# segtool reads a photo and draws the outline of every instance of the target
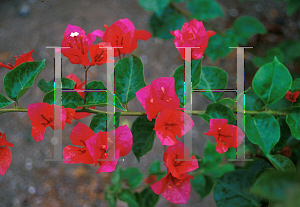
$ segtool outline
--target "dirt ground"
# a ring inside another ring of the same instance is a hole
[[[92,165],[76,164],[72,165],[59,162],[46,162],[45,160],[53,157],[53,146],[51,142],[53,135],[53,130],[47,127],[43,142],[35,142],[31,135],[31,124],[27,113],[5,113],[0,116],[0,132],[7,134],[7,140],[15,145],[11,150],[13,158],[10,166],[6,174],[0,177],[0,207],[15,206],[80,206],[88,207],[95,206],[108,206],[104,200],[105,185],[109,184],[111,173],[96,173],[97,169]],[[47,82],[53,78],[53,63],[54,53],[53,49],[46,49],[46,46],[60,46],[66,27],[70,24],[79,26],[89,33],[97,29],[104,30],[104,23],[109,26],[119,19],[127,18],[131,20],[137,29],[150,31],[148,22],[151,12],[144,11],[138,4],[136,0],[112,0],[108,1],[100,0],[43,0],[0,0],[0,62],[7,63],[14,63],[14,55],[20,55],[34,49],[33,56],[34,60],[46,59],[46,67],[40,74],[37,80],[44,78]],[[251,15],[259,18],[268,30],[270,34],[252,37],[249,46],[256,47],[255,51],[260,55],[264,50],[266,45],[270,47],[285,39],[299,39],[299,29],[300,25],[299,14],[295,14],[290,18],[285,15],[285,3],[268,0],[240,2],[236,0],[221,0],[221,4],[226,17],[211,21],[217,28],[223,31],[232,26],[232,22],[240,15]],[[183,64],[172,40],[167,41],[155,38],[145,41],[138,41],[139,46],[133,53],[140,57],[144,64],[145,81],[147,85],[157,78],[172,75],[177,67]],[[163,147],[157,138],[152,150],[138,162],[132,152],[125,157],[125,161],[118,163],[122,168],[136,166],[146,174],[151,163],[156,159],[162,160]],[[236,88],[236,52],[234,51],[225,59],[219,59],[214,63],[208,58],[204,59],[203,65],[217,66],[228,72],[229,76],[228,88]],[[207,138],[214,142],[212,138],[203,135],[210,128],[200,117],[192,116],[195,123],[193,130],[193,150],[195,154],[203,155],[203,148]],[[187,205],[175,205],[161,198],[157,205],[159,207],[169,206],[212,207],[216,206],[212,194],[202,201],[193,190]],[[43,94],[36,85],[37,81],[19,101],[20,107],[27,108],[29,104],[42,102]],[[83,68],[79,65],[71,65],[67,58],[63,56],[63,78],[72,72],[83,81],[84,73]],[[106,82],[106,69],[104,65],[91,68],[88,75],[88,81],[99,80]],[[204,110],[210,102],[199,94],[193,94],[193,109]],[[79,121],[72,121],[71,125],[67,124],[63,133],[63,146],[71,144],[70,137],[71,130]],[[135,99],[128,104],[129,109],[136,111],[143,111],[142,105]],[[246,70],[246,89],[251,83],[253,71]],[[121,123],[129,122],[129,128],[135,117],[121,117]],[[1,81],[8,70],[0,67],[0,75]],[[79,122],[89,125],[92,115]],[[295,71],[300,69],[291,64],[290,69]],[[252,55],[246,52],[246,60],[251,59]],[[0,88],[0,93],[5,94],[2,82]],[[122,202],[118,202],[117,206],[127,206]],[[236,94],[225,94],[225,97],[232,97]],[[165,170],[163,164],[161,169]]]

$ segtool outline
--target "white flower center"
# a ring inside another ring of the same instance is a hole
[[[80,35],[79,34],[78,32],[73,32],[75,33],[71,32],[70,36],[72,37]]]

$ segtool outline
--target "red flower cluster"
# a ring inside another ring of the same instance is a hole
[[[190,116],[181,111],[177,110],[180,105],[180,101],[175,92],[175,82],[174,77],[163,77],[155,80],[149,85],[145,87],[140,89],[136,94],[137,98],[140,102],[145,110],[148,119],[151,121],[157,116],[154,130],[155,130],[158,137],[163,145],[167,145],[170,146],[176,144],[176,134],[179,138],[188,132],[194,125],[193,121]],[[158,112],[159,114],[157,117]]]
[[[208,132],[204,133],[205,135],[214,136],[217,142],[216,151],[220,153],[224,153],[225,152],[231,147],[237,148],[242,142],[245,136],[241,129],[236,126],[227,124],[229,122],[225,119],[210,119],[210,128]]]
[[[137,46],[137,39],[147,40],[152,36],[148,31],[140,30],[136,31],[136,29],[131,21],[127,19],[121,19],[113,24],[108,28],[105,24],[106,31],[96,30],[86,35],[85,31],[81,28],[77,26],[69,24],[67,28],[64,33],[64,38],[62,42],[61,47],[68,47],[66,48],[62,48],[61,51],[64,56],[68,57],[70,62],[73,64],[81,64],[84,66],[94,66],[95,64],[100,65],[108,62],[113,62],[113,60],[107,60],[107,55],[108,55],[106,47],[123,47],[121,48],[116,48],[114,55],[115,57],[121,54],[131,53]],[[91,44],[95,41],[96,37],[99,37],[104,41],[98,44],[94,45]],[[90,61],[87,54],[89,52],[92,61]]]
[[[36,103],[28,106],[28,115],[31,121],[32,126],[33,125],[31,133],[35,141],[39,141],[43,140],[43,137],[46,129],[49,125],[53,130],[56,129],[64,129],[65,122],[69,123],[70,124],[72,119],[73,119],[75,114],[75,110],[70,108],[63,108],[65,107],[60,108],[59,106],[52,104],[54,105],[50,105],[47,103]],[[59,120],[55,126],[54,119],[54,109],[57,110],[61,110],[61,117],[57,117]]]
[[[96,173],[103,172],[110,172],[115,170],[119,156],[124,156],[128,154],[131,150],[133,142],[132,135],[127,125],[121,126],[114,130],[110,132],[101,132],[101,131],[96,134],[87,126],[79,122],[73,129],[71,133],[70,137],[72,144],[82,146],[78,147],[69,145],[64,148],[63,153],[63,159],[68,159],[71,161],[63,161],[66,163],[72,164],[81,163],[90,164],[94,163],[95,167],[99,163],[100,167]],[[114,159],[110,160],[107,155],[110,150],[115,150],[115,155]],[[112,137],[115,136],[115,140],[113,142]]]
[[[161,194],[164,198],[173,203],[180,204],[186,204],[190,194],[191,189],[190,180],[194,178],[186,173],[192,171],[199,167],[195,156],[194,155],[186,160],[184,156],[184,151],[188,151],[190,153],[188,148],[182,143],[178,141],[175,145],[168,147],[164,154],[163,159],[167,168],[167,175],[163,178],[157,182],[151,185],[152,190],[157,194]]]
[[[3,176],[6,172],[8,169],[12,159],[12,155],[10,149],[9,150],[8,146],[13,148],[14,144],[7,142],[6,138],[6,134],[4,132],[3,135],[0,131],[0,174]],[[2,135],[2,139],[1,137]]]
[[[299,91],[295,91],[293,94],[291,91],[288,91],[286,94],[286,99],[293,103],[294,102],[296,102],[298,97],[299,97]]]
[[[72,74],[67,75],[66,78],[73,80],[76,84],[75,83],[74,89],[77,90],[83,90],[83,85],[85,84],[85,80],[82,84],[79,78],[75,75],[71,73]],[[84,112],[76,112],[74,118],[76,120],[84,118],[90,115],[90,113]],[[83,100],[84,98],[84,92],[77,92],[82,98]],[[75,109],[79,109],[84,107],[78,107]],[[94,106],[95,107],[90,107],[93,109],[97,108]]]
[[[202,22],[195,19],[194,19],[189,22],[184,24],[182,27],[181,31],[179,30],[175,30],[174,33],[171,29],[171,35],[175,36],[175,38],[174,42],[176,47],[201,47],[199,48],[192,48],[191,57],[193,59],[201,59],[204,53],[204,52],[208,45],[208,39],[216,34],[216,32],[212,31],[206,31]],[[177,48],[180,53],[183,60],[189,60],[188,57],[185,57],[185,48]]]
[[[7,64],[9,65],[4,65],[1,61],[0,63],[0,67],[4,67],[9,69],[11,70],[13,69],[22,63],[27,62],[33,61],[32,54],[32,53],[34,50],[29,51],[31,52],[25,53],[24,53],[17,58],[17,55],[14,56],[14,57],[16,61],[14,66],[10,63]]]

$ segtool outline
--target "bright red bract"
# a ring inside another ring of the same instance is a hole
[[[12,159],[12,155],[10,149],[9,150],[8,146],[13,148],[14,144],[7,142],[6,138],[6,134],[4,132],[3,135],[0,131],[0,174],[3,176],[6,172],[8,169]],[[2,135],[2,139],[1,137]]]

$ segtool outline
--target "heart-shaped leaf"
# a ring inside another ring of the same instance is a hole
[[[27,91],[33,84],[35,80],[41,71],[45,66],[45,60],[41,60],[43,61],[39,61],[25,62],[19,65],[5,75],[3,80],[4,86],[5,91],[8,97],[17,102],[19,98],[24,95]]]
[[[200,83],[197,87],[197,89],[204,90],[208,90],[207,92],[201,92],[202,96],[203,95],[211,101],[216,102],[222,98],[224,94],[224,92],[213,92],[209,90],[217,90],[217,89],[222,90],[226,89],[228,79],[228,75],[225,71],[221,69],[216,67],[212,67],[208,66],[209,67],[203,67],[202,70],[201,75],[201,79]]]
[[[253,79],[252,85],[255,92],[263,101],[265,104],[269,105],[275,102],[285,96],[287,91],[291,88],[292,82],[292,78],[289,71],[288,70],[284,65],[280,63],[276,57],[275,57],[273,62],[263,65],[256,73]]]
[[[118,61],[115,67],[115,93],[118,98],[119,96],[120,102],[125,104],[129,102],[131,100],[136,97],[136,92],[140,89],[146,86],[144,79],[144,74],[143,65],[141,59],[136,56],[132,55],[132,56],[128,58],[124,58]]]
[[[266,113],[262,113],[252,117],[250,115],[246,114],[245,119],[245,131],[246,135],[251,142],[258,145],[262,149],[266,156],[269,154],[271,150],[279,140],[280,138],[280,128],[278,123],[276,119],[271,115]]]

